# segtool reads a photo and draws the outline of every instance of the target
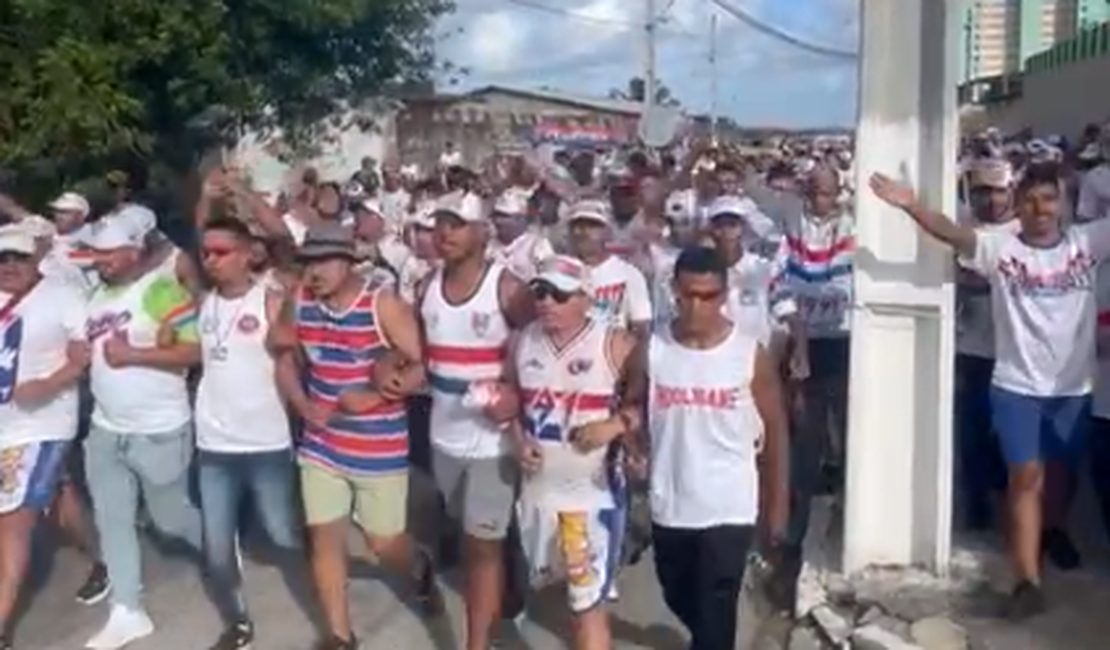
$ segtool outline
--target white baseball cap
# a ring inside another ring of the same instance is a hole
[[[80,194],[75,192],[65,192],[49,204],[50,209],[57,211],[75,212],[80,214],[82,218],[87,217],[91,210],[90,205],[86,198]]]
[[[144,237],[157,229],[157,218],[154,212],[147,207],[137,204],[129,204],[115,214],[104,218],[105,221],[116,222],[124,222],[128,224],[129,228],[135,232],[141,233],[140,237]]]
[[[498,197],[492,209],[492,214],[512,215],[514,216],[527,214],[528,210],[528,194],[516,188],[504,191]]]
[[[468,223],[479,223],[485,221],[486,213],[484,202],[481,197],[476,194],[462,191],[456,191],[442,196],[436,200],[432,214],[433,218],[437,213],[444,213],[453,215]]]
[[[581,219],[594,221],[603,225],[610,225],[611,221],[611,215],[608,204],[601,200],[590,199],[578,201],[570,207],[568,221],[572,221]]]
[[[91,235],[85,243],[94,250],[110,250],[129,247],[138,248],[143,248],[149,231],[144,231],[141,224],[134,219],[121,219],[116,215],[96,224]]]
[[[22,255],[34,255],[36,251],[36,244],[34,236],[26,229],[17,224],[9,224],[0,227],[0,253],[14,253]]]
[[[581,292],[588,292],[590,287],[590,270],[582,261],[576,258],[564,255],[555,255],[545,259],[540,263],[538,272],[532,281],[533,285],[540,282],[549,284],[557,289],[568,293]]]
[[[716,198],[710,205],[708,211],[708,217],[711,221],[720,216],[730,215],[739,217],[743,219],[748,217],[759,210],[752,200],[747,198],[733,195],[727,195]]]

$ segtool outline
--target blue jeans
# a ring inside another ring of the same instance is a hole
[[[191,424],[178,430],[156,435],[139,435],[114,432],[92,426],[85,444],[85,464],[88,485],[93,502],[95,521],[100,536],[103,558],[113,585],[112,603],[138,608],[142,589],[141,570],[141,553],[137,528],[137,511],[141,497],[154,524],[164,535],[180,539],[199,549],[201,540],[200,514],[188,497],[189,468],[193,451]]]
[[[211,587],[218,610],[228,624],[248,618],[245,600],[242,596],[238,549],[239,516],[244,499],[250,497],[261,525],[274,545],[283,550],[300,549],[302,538],[295,503],[295,468],[291,449],[270,452],[248,453],[222,453],[199,450],[197,457],[204,535],[204,553]]]

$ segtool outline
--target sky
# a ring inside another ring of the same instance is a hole
[[[462,89],[494,84],[526,88],[546,87],[574,94],[604,96],[613,88],[622,88],[642,69],[643,49],[644,0],[456,0],[456,12],[440,21],[437,55],[466,71],[455,88]],[[710,0],[655,0],[662,14],[657,45],[658,75],[689,112],[709,113],[712,106],[712,67],[709,62],[711,15],[718,14],[717,112],[747,126],[817,127],[851,125],[855,120],[857,64],[813,55],[758,32],[714,6]],[[858,0],[729,0],[763,21],[811,43],[839,50],[856,51],[858,38]]]

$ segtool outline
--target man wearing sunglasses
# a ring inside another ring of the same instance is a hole
[[[624,488],[616,442],[640,424],[640,405],[623,400],[618,411],[614,408],[635,340],[627,331],[589,317],[592,306],[588,266],[568,256],[556,256],[544,261],[530,287],[539,319],[520,333],[505,372],[519,388],[523,411],[522,426],[513,426],[513,438],[524,476],[518,510],[521,535],[535,589],[555,581],[566,582],[568,605],[574,618],[574,649],[579,650],[609,649],[612,645],[608,613],[604,606],[620,566],[625,507]]]
[[[43,277],[38,268],[35,237],[22,224],[0,226],[0,650],[11,650],[9,635],[13,615],[30,562],[32,532],[41,515],[52,505],[70,446],[78,427],[78,382],[89,362],[84,323],[84,296],[79,289],[57,278]]]
[[[787,520],[788,432],[778,370],[763,343],[727,318],[724,307],[728,294],[728,265],[716,250],[698,247],[685,250],[676,261],[673,280],[677,311],[673,321],[653,333],[639,362],[647,364],[629,375],[631,402],[647,398],[647,436],[637,447],[650,449],[650,484],[656,571],[666,604],[691,633],[691,650],[730,650],[735,647],[738,596],[757,520],[762,519],[768,538],[767,547],[778,547]]]

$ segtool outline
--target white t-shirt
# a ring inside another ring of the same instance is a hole
[[[616,256],[610,256],[602,263],[591,269],[590,274],[594,303],[591,317],[595,320],[626,328],[634,323],[650,323],[653,315],[650,294],[645,276],[638,268]]]
[[[1103,164],[1084,174],[1080,182],[1077,204],[1075,213],[1079,221],[1089,221],[1110,216],[1110,165]]]
[[[516,276],[525,282],[529,281],[534,277],[541,262],[555,254],[554,248],[543,232],[538,229],[530,229],[519,236],[508,244],[503,244],[496,240],[490,242],[487,256],[491,259],[502,263]]]
[[[990,359],[995,358],[994,322],[991,313],[990,283],[966,267],[970,265],[967,259],[958,258],[958,264],[967,271],[971,278],[959,281],[957,288],[956,339],[957,353],[965,355]],[[1016,235],[1020,230],[1020,222],[1016,219],[998,223],[983,223],[974,219],[968,211],[960,214],[963,223],[974,224],[979,232],[992,232],[996,231]]]
[[[0,447],[45,441],[68,440],[76,436],[78,420],[78,393],[76,385],[65,389],[43,404],[27,408],[17,405],[13,400],[15,386],[21,383],[50,376],[67,363],[67,347],[70,341],[85,341],[85,297],[78,289],[66,283],[47,277],[28,293],[0,325]],[[0,306],[7,304],[12,296],[0,292]]]
[[[400,188],[391,192],[381,191],[380,202],[382,213],[387,225],[388,231],[399,236],[403,229],[411,200],[410,193]]]
[[[1097,312],[1094,288],[1098,261],[1110,254],[1110,219],[1069,227],[1055,247],[1041,248],[1029,246],[1016,234],[1004,232],[979,232],[973,261],[968,266],[989,280],[991,287],[991,312],[995,323],[996,361],[993,383],[1000,388],[1024,395],[1045,396],[1085,395],[1092,390],[1095,367],[1095,331]]]
[[[1103,263],[1099,267],[1095,294],[1098,307],[1096,338],[1097,372],[1092,403],[1092,416],[1104,419],[1110,419],[1110,265]]]

